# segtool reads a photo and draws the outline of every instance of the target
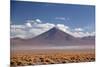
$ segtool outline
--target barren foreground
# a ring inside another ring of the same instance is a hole
[[[61,50],[39,50],[41,51],[38,50],[36,51],[15,51],[13,52],[15,53],[11,52],[11,66],[19,66],[34,65],[49,64],[53,64],[66,63],[70,63],[85,62],[91,62],[95,61],[95,52],[93,51],[84,50],[86,51],[79,50],[81,51],[75,51]]]

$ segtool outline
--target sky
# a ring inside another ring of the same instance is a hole
[[[25,35],[30,34],[32,34],[26,37],[28,37],[33,36],[35,32],[35,35],[41,31],[41,30],[45,30],[41,32],[43,32],[53,27],[54,26],[56,26],[68,33],[68,32],[72,34],[73,35],[72,33],[74,32],[75,33],[74,36],[76,36],[80,37],[84,36],[91,34],[91,35],[95,33],[95,6],[91,5],[82,5],[66,4],[49,3],[37,2],[33,2],[17,1],[11,1],[11,36],[16,36],[14,35],[21,36],[20,34],[24,33],[24,36],[25,38]],[[34,32],[29,33],[30,29],[32,31]],[[24,31],[22,32],[18,33],[20,32],[18,31]],[[21,28],[21,30],[18,29]],[[24,29],[24,30],[22,29],[23,27]],[[27,33],[24,32],[29,32]],[[80,35],[77,34],[82,34]]]

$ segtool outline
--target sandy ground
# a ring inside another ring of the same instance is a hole
[[[44,49],[40,50],[25,50],[19,51],[21,50],[17,51],[19,50],[15,51],[13,51],[15,50],[11,51],[11,66],[19,66],[34,65],[49,64],[57,64],[68,63],[72,63],[87,62],[91,62],[95,61],[95,50],[94,49],[88,50],[89,49],[85,50],[69,50],[63,49],[65,50],[61,49],[60,50],[56,49],[55,50],[53,49],[54,50],[48,49],[49,50],[46,49],[42,50]]]

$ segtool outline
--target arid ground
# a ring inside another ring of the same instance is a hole
[[[11,54],[11,64],[10,62],[11,66],[22,66],[31,65],[35,65],[50,64],[58,64],[67,63],[71,63],[86,62],[91,62],[95,61],[95,51],[93,50],[71,50],[73,51],[69,50],[32,50],[34,51],[30,50],[32,51],[28,50],[30,51],[26,50],[28,51],[12,51]]]

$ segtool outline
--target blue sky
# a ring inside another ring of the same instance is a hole
[[[54,4],[48,3],[32,2],[16,1],[11,1],[11,20],[12,24],[21,24],[26,23],[26,20],[39,19],[45,23],[47,22],[55,24],[63,24],[68,26],[72,28],[83,28],[87,31],[95,31],[95,6],[91,5],[92,6],[88,5],[80,5],[64,4]]]

